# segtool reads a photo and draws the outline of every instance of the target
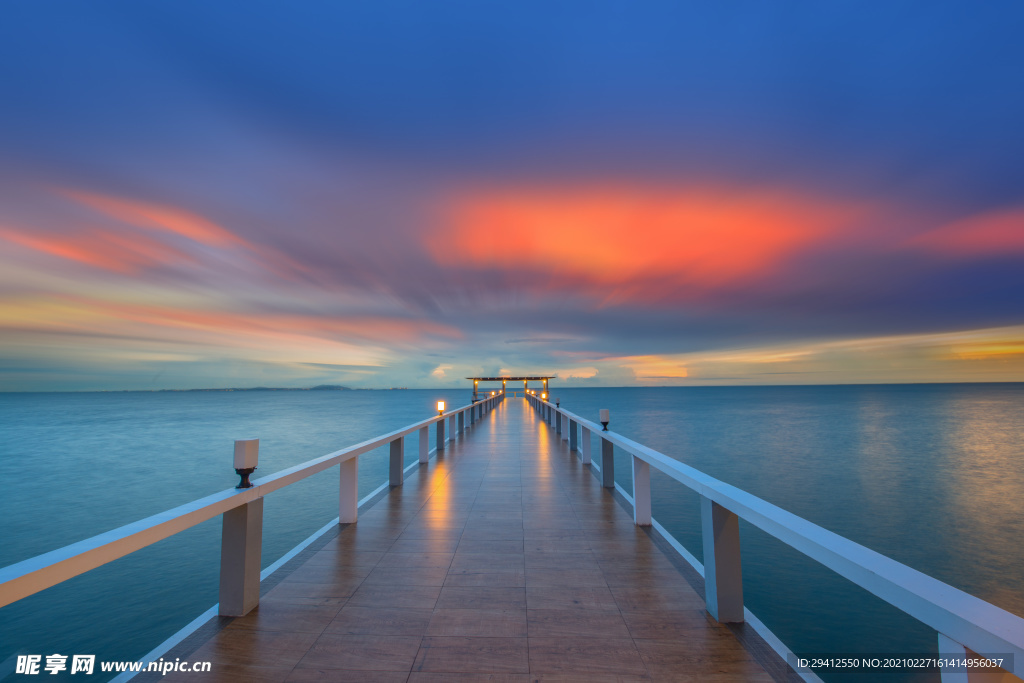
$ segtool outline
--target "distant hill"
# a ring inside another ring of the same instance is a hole
[[[166,392],[245,392],[268,391],[351,391],[351,388],[340,385],[319,385],[308,388],[266,387],[234,388],[209,388],[187,389],[162,389],[157,391]]]

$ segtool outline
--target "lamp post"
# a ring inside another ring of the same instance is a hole
[[[241,440],[235,440],[234,455],[234,469],[241,479],[236,488],[241,489],[253,487],[253,485],[249,480],[249,476],[257,469],[258,459],[259,439],[245,439]]]
[[[445,408],[445,402],[443,401],[438,401],[436,405],[438,413],[439,416],[443,415]]]
[[[609,409],[600,409],[600,421],[604,428],[602,431],[608,431],[609,417]]]

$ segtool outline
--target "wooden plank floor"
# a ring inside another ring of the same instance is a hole
[[[410,681],[567,681],[773,681],[730,630],[706,616],[702,600],[657,545],[633,525],[631,517],[521,399],[508,399],[404,486],[390,493],[315,553],[263,597],[252,614],[233,620],[188,656],[189,661],[213,661],[212,674],[169,674],[164,681]]]

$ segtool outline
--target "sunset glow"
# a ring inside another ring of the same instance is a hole
[[[531,270],[584,287],[589,284],[622,287],[636,295],[663,287],[676,287],[689,292],[747,284],[777,272],[790,257],[844,233],[864,210],[851,206],[829,203],[782,192],[720,188],[682,188],[677,191],[653,192],[635,188],[597,187],[587,190],[483,193],[454,201],[447,224],[424,243],[441,265],[469,265],[474,267]]]
[[[0,166],[0,391],[278,386],[449,387],[468,376],[542,372],[569,386],[989,381],[1021,381],[1024,311],[1024,196],[1020,187],[1024,99],[1011,87],[1024,54],[1010,11],[964,5],[935,15],[927,31],[905,10],[816,6],[794,15],[770,4],[745,5],[742,27],[727,6],[669,7],[619,13],[592,7],[585,31],[575,15],[519,5],[500,16],[409,5],[396,14],[373,5],[271,6],[134,5],[108,11],[66,3],[59,24],[42,8],[24,6],[0,26],[0,51],[17,72],[6,83]]]

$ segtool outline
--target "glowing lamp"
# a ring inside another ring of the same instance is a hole
[[[547,400],[547,395],[546,393],[542,393],[541,397],[543,400]]]
[[[443,401],[439,401],[438,400],[437,405],[438,415],[442,415],[445,409],[445,402]]]
[[[494,396],[495,394],[495,393],[493,390],[491,393],[491,396]]]
[[[604,428],[603,431],[608,431],[609,417],[609,409],[600,409],[600,421]]]
[[[254,485],[249,481],[249,476],[257,469],[258,459],[259,439],[243,439],[234,441],[234,469],[241,479],[239,484],[235,488],[249,488]]]

